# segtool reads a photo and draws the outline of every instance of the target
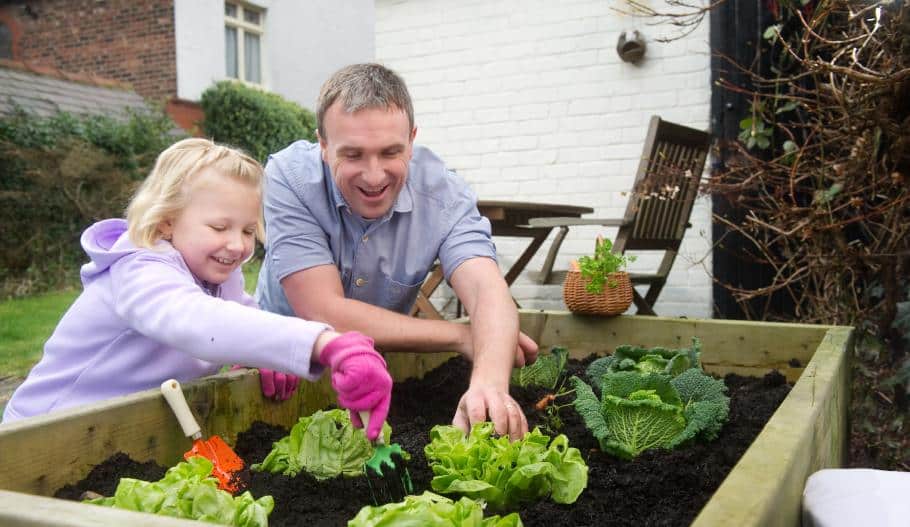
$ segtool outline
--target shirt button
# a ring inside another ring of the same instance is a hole
[[[368,235],[364,235],[362,238],[363,243],[364,242],[367,242],[369,238],[369,236]]]
[[[359,287],[361,287],[366,284],[367,281],[363,278],[357,278],[355,281],[355,285]]]

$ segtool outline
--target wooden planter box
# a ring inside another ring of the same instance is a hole
[[[692,524],[696,526],[799,526],[802,486],[809,475],[820,468],[843,466],[848,450],[849,362],[853,344],[852,327],[628,316],[610,318],[575,316],[565,312],[521,311],[521,327],[545,349],[556,344],[567,346],[574,357],[581,358],[592,352],[605,353],[620,344],[678,347],[687,346],[695,335],[703,341],[703,365],[708,372],[760,376],[775,368],[797,384]],[[138,461],[152,460],[167,467],[176,463],[190,446],[157,389],[86,406],[0,426],[0,525],[106,525],[197,526],[201,523],[93,506],[46,497],[65,484],[80,481],[96,465],[120,450]],[[201,379],[184,385],[186,395],[206,434],[219,434],[230,443],[255,420],[289,426],[335,399],[326,378],[316,384],[303,382],[294,398],[281,404],[262,399],[257,373],[238,371]],[[395,380],[422,375],[451,357],[447,354],[401,354],[391,354],[388,363]]]

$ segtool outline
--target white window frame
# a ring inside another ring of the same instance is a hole
[[[225,76],[243,83],[261,87],[265,85],[264,41],[266,9],[245,2],[233,0],[227,0],[223,3],[236,6],[236,17],[229,17],[225,9],[224,18],[225,27],[236,29],[237,51],[237,77],[231,77],[225,68]],[[259,64],[260,68],[259,75],[259,82],[250,81],[246,79],[245,64],[246,60],[245,40],[244,36],[247,32],[259,36]],[[248,23],[244,18],[244,11],[256,12],[259,16],[259,24]]]

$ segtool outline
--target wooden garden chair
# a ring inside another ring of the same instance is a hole
[[[558,230],[538,277],[540,283],[563,283],[566,271],[552,272],[552,266],[560,246],[571,225],[596,225],[619,227],[612,251],[618,255],[628,250],[664,250],[663,258],[655,273],[630,275],[633,284],[649,285],[644,297],[634,290],[634,302],[640,314],[655,315],[653,307],[665,283],[674,262],[689,221],[701,176],[711,143],[710,135],[706,132],[677,124],[652,116],[631,195],[624,216],[619,219],[576,218],[535,218],[528,222],[533,227],[556,226]]]

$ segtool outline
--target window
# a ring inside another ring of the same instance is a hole
[[[0,22],[0,59],[12,59],[12,34],[8,26],[2,22]]]
[[[225,2],[225,22],[226,76],[251,83],[261,84],[262,80],[261,71],[261,41],[263,33],[263,25],[264,11],[245,4],[234,2]]]

